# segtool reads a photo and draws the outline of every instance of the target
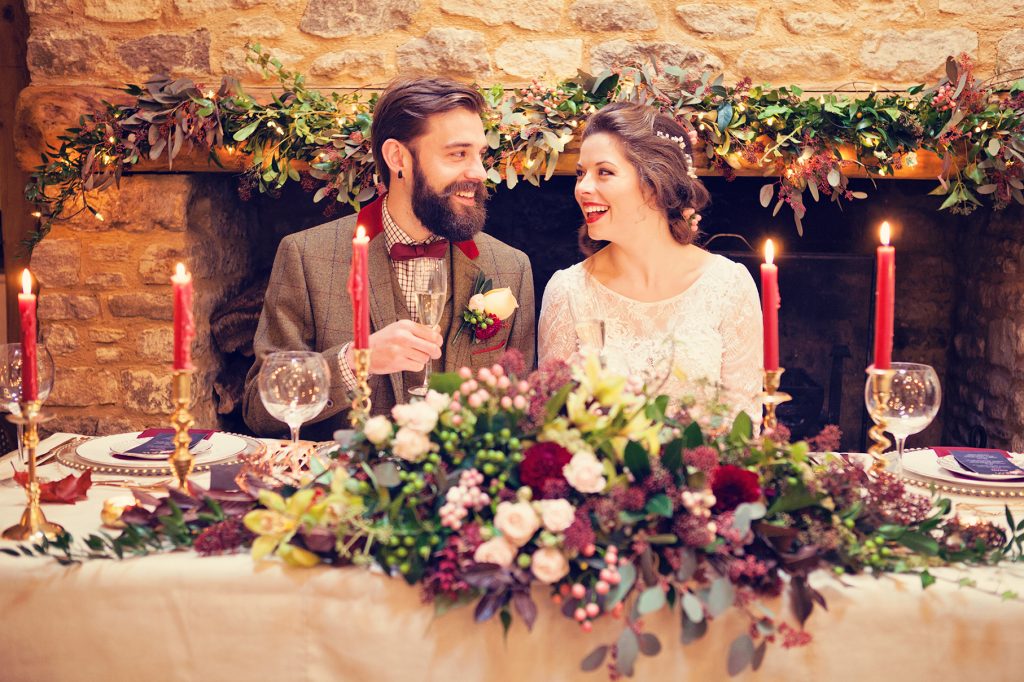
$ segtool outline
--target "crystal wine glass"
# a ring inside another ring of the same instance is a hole
[[[0,344],[0,408],[16,416],[21,416],[20,402],[22,397],[22,375],[23,361],[22,346],[19,342],[18,343]],[[54,381],[54,364],[51,354],[45,346],[39,345],[37,351],[38,397],[41,402],[45,402],[51,392]],[[25,454],[23,450],[23,425],[17,424],[17,443],[20,465],[25,463]]]
[[[317,416],[327,404],[330,381],[330,371],[326,360],[320,353],[305,351],[281,351],[269,354],[265,359],[259,372],[258,381],[261,399],[269,414],[290,427],[292,445],[297,443],[301,425]]]
[[[592,318],[577,321],[574,326],[577,339],[577,349],[580,356],[595,354],[600,358],[604,348],[605,342],[605,321],[602,319]]]
[[[411,261],[412,265],[413,290],[416,297],[416,314],[419,323],[432,328],[437,327],[442,319],[447,294],[448,278],[445,259],[435,258],[418,258]],[[410,388],[408,392],[416,396],[425,396],[428,390],[431,371],[431,362],[428,358],[424,368],[424,377],[422,385]]]
[[[888,400],[883,404],[879,405],[873,385],[875,378],[869,375],[865,388],[865,405],[873,420],[883,422],[886,430],[896,439],[897,455],[894,465],[896,471],[900,471],[905,442],[908,436],[921,432],[932,422],[941,404],[941,387],[937,374],[930,365],[897,362],[891,364],[892,378]]]

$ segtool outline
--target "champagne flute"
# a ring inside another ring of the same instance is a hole
[[[933,420],[941,404],[941,386],[935,370],[929,365],[897,362],[890,365],[893,373],[888,401],[880,406],[872,386],[874,379],[869,375],[865,388],[865,404],[873,420],[884,423],[886,431],[895,438],[897,449],[897,456],[893,467],[896,472],[900,471],[905,442],[909,436],[923,431]]]
[[[21,416],[23,352],[21,343],[11,343],[9,344],[0,344],[0,408],[16,416]],[[54,364],[51,354],[45,346],[38,345],[37,352],[38,397],[41,402],[45,402],[51,392],[54,381]],[[23,448],[23,424],[17,424],[17,444],[20,464],[25,465],[25,454]]]
[[[445,259],[436,258],[416,258],[412,262],[413,289],[416,299],[416,313],[419,323],[432,328],[440,323],[443,314],[447,293],[448,279]],[[424,377],[422,385],[410,388],[408,392],[416,396],[425,396],[428,390],[431,371],[431,362],[428,358],[424,368]]]
[[[261,399],[269,414],[289,426],[292,445],[297,443],[301,425],[317,416],[327,404],[330,381],[330,372],[326,359],[319,353],[308,351],[280,351],[269,354],[265,359],[259,373],[258,382]]]
[[[577,350],[580,356],[597,355],[600,360],[604,349],[605,341],[605,323],[603,319],[592,318],[577,321],[574,326],[577,339]]]

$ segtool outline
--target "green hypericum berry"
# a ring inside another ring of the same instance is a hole
[[[415,538],[411,536],[406,536],[403,540],[403,544],[407,547],[413,547],[415,544]]]
[[[511,431],[507,428],[503,428],[499,433],[499,436],[501,439],[506,441],[510,439],[511,435]]]
[[[517,438],[513,437],[508,440],[508,445],[510,449],[515,450],[520,449],[521,445],[521,441]]]
[[[408,562],[404,562],[399,565],[399,570],[403,575],[411,572],[411,564]]]
[[[517,562],[520,568],[525,569],[529,567],[531,563],[531,556],[527,554],[523,553],[517,557]]]
[[[400,545],[401,539],[396,536],[391,536],[388,541],[388,545],[392,547],[396,547]]]
[[[442,542],[441,541],[440,537],[436,534],[432,534],[429,538],[429,541],[430,545],[438,545]]]
[[[429,462],[428,462],[423,465],[423,468],[424,472],[429,474],[434,472],[435,468],[434,465]]]
[[[430,546],[421,546],[418,550],[420,557],[425,560],[429,558],[431,551]]]
[[[496,468],[494,464],[487,462],[482,468],[484,474],[488,476],[493,476],[496,472]]]
[[[510,458],[514,464],[521,464],[524,459],[524,455],[520,452],[514,452]]]
[[[400,547],[395,550],[395,556],[396,556],[402,559],[406,558],[408,555],[408,550],[404,547]]]

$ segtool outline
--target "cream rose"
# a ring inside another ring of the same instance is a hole
[[[516,547],[509,543],[503,536],[499,536],[481,544],[476,550],[474,554],[474,561],[481,563],[492,563],[504,567],[510,566],[515,558],[517,551]]]
[[[439,413],[429,404],[425,401],[418,401],[413,403],[396,405],[392,410],[392,415],[398,425],[402,427],[408,427],[422,433],[429,433],[436,425]]]
[[[518,547],[525,545],[540,527],[540,520],[533,508],[528,502],[503,502],[498,505],[494,522],[495,526],[509,542]]]
[[[512,316],[518,306],[516,299],[509,288],[505,287],[503,288],[493,289],[483,294],[484,302],[484,310],[489,314],[494,314],[500,320],[505,320]]]
[[[424,398],[424,402],[428,405],[438,414],[439,414],[449,407],[452,399],[450,395],[432,390],[429,390]]]
[[[534,552],[532,556],[531,569],[534,576],[541,582],[547,584],[553,584],[565,577],[569,572],[569,565],[567,560],[560,550],[552,547],[545,547]]]
[[[569,528],[575,520],[575,508],[567,500],[561,499],[555,499],[551,500],[542,500],[536,503],[544,526],[548,530],[556,533],[561,532]]]
[[[367,420],[363,428],[363,432],[368,441],[377,446],[383,445],[391,436],[393,432],[393,428],[390,421],[384,415],[377,415]]]
[[[431,450],[431,440],[423,433],[409,427],[402,427],[398,431],[392,443],[392,451],[398,457],[410,462],[418,462]]]
[[[563,467],[563,474],[570,485],[581,493],[599,493],[603,491],[606,485],[606,480],[603,474],[604,470],[602,464],[592,452],[584,450],[575,453],[569,463]]]
[[[485,299],[483,294],[474,294],[469,300],[467,306],[471,311],[478,312],[483,312],[485,309]]]

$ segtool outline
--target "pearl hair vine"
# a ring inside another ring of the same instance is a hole
[[[656,131],[656,136],[666,139],[677,144],[680,149],[683,153],[687,169],[687,175],[694,180],[698,177],[695,171],[692,156],[687,152],[686,141],[684,136],[672,136],[662,131]]]

